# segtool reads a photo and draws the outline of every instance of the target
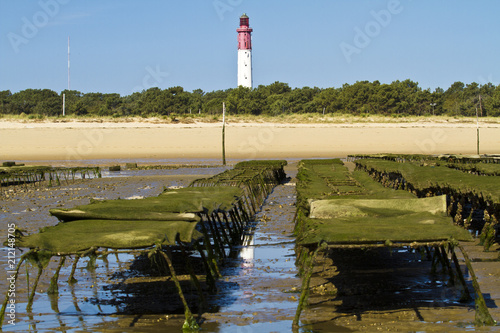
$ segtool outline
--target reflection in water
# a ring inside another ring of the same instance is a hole
[[[254,261],[255,249],[253,245],[254,245],[254,233],[245,235],[243,242],[243,246],[240,253],[240,258],[243,259],[242,268],[246,269],[253,268],[254,266]]]

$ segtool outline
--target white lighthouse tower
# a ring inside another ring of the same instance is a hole
[[[237,30],[238,34],[238,86],[252,88],[252,55],[251,34],[253,30],[249,26],[249,17],[244,13],[240,18],[240,26]]]

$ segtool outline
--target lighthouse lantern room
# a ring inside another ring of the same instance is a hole
[[[251,53],[252,49],[251,40],[251,34],[253,29],[249,27],[249,17],[244,13],[240,18],[240,26],[237,30],[238,34],[238,86],[242,86],[252,88],[252,57]]]

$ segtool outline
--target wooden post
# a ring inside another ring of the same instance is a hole
[[[477,155],[481,154],[480,153],[479,144],[480,146],[479,133],[479,128],[478,115],[478,111],[476,107],[476,112],[477,128]]]
[[[225,106],[225,102],[223,102],[223,119],[222,136],[222,159],[224,167],[226,165],[225,148],[225,113],[226,109]]]
[[[457,246],[460,250],[465,260],[465,263],[468,269],[476,295],[475,302],[476,309],[475,318],[475,326],[491,326],[495,325],[495,322],[491,316],[487,307],[478,282],[471,263],[469,258],[464,248],[459,244]]]
[[[221,277],[220,271],[218,267],[218,261],[216,257],[215,258],[216,253],[214,253],[214,251],[211,245],[208,233],[203,223],[200,223],[201,230],[204,237],[204,244],[207,252],[208,260],[207,262],[210,264],[210,268],[213,269],[213,274],[214,278],[218,278]],[[214,246],[218,245],[216,241],[213,237],[214,241]]]
[[[77,281],[74,277],[75,272],[77,267],[78,262],[80,258],[79,256],[76,256],[75,260],[73,263],[70,275],[67,283],[71,285],[76,283]],[[117,258],[118,259],[118,254],[116,254]],[[118,260],[116,261],[119,262]]]
[[[35,292],[36,294],[36,289],[38,285],[41,274],[42,276],[43,270],[43,269],[41,265],[38,268],[38,273],[35,279],[34,285],[31,294],[29,294],[27,306],[25,310],[31,312],[32,310],[32,305],[34,300]]]
[[[483,96],[479,95],[479,99],[480,113],[481,117],[483,117],[483,111],[482,104],[481,99],[482,101],[482,97]]]
[[[302,249],[301,255],[307,255],[307,257],[303,259],[302,265],[303,273],[303,278],[301,290],[301,294],[299,300],[298,306],[296,312],[292,325],[293,330],[296,331],[299,327],[299,321],[301,313],[304,308],[309,295],[310,282],[313,271],[315,259],[320,248],[319,244],[318,246],[313,252],[306,248]]]
[[[457,258],[455,253],[455,249],[453,244],[450,244],[449,249],[453,261],[457,272],[457,276],[462,286],[462,295],[460,301],[461,302],[467,302],[471,300],[471,297],[464,277]]]
[[[58,292],[58,282],[60,271],[63,266],[65,262],[66,258],[65,256],[61,256],[59,264],[54,275],[51,279],[50,285],[47,291],[48,294],[57,294]]]
[[[202,310],[208,307],[206,300],[204,296],[202,288],[197,276],[193,268],[192,261],[191,263],[190,257],[185,248],[185,247],[179,239],[178,238],[178,243],[180,247],[186,264],[185,266],[188,271],[192,281],[196,288],[198,292],[199,299],[201,304],[199,306],[199,311],[200,315],[202,314]],[[209,273],[207,271],[207,277]]]
[[[160,250],[160,252],[167,264],[173,281],[176,286],[179,296],[184,306],[185,316],[185,321],[183,325],[183,331],[198,331],[199,327],[190,310],[186,300],[182,291],[180,283],[176,275],[173,265],[169,256],[171,254],[169,249],[166,250],[170,253],[166,253]]]
[[[206,281],[209,286],[209,287],[212,292],[216,291],[215,280],[215,274],[210,262],[207,260],[209,260],[205,254],[203,249],[201,246],[199,241],[195,243],[196,248],[199,253],[205,268],[206,276]],[[208,255],[208,250],[207,253]]]

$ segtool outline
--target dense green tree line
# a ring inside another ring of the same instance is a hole
[[[433,93],[428,89],[421,89],[415,81],[407,80],[383,84],[379,82],[360,81],[353,84],[345,84],[339,88],[316,88],[306,87],[293,89],[286,83],[276,82],[266,86],[261,85],[253,89],[241,87],[231,89],[205,92],[200,89],[188,92],[181,87],[173,87],[166,89],[152,88],[126,96],[117,94],[83,93],[73,90],[65,90],[59,94],[51,90],[29,89],[14,93],[7,91],[0,91],[0,114],[17,114],[54,116],[62,114],[62,97],[65,93],[67,115],[115,116],[154,116],[188,114],[220,114],[224,101],[230,114],[276,115],[299,113],[330,113],[400,115],[431,115],[472,116],[476,114],[476,108],[481,116],[500,116],[500,85],[484,84],[455,82],[446,91],[438,87]]]

